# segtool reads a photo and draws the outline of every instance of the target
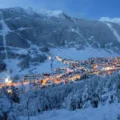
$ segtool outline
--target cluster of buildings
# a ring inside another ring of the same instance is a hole
[[[109,74],[115,71],[116,70],[120,70],[119,68],[120,66],[120,58],[116,57],[117,58],[90,58],[86,60],[82,61],[79,60],[75,61],[74,61],[70,59],[65,59],[58,56],[56,56],[56,59],[64,64],[68,65],[68,67],[66,68],[59,68],[55,69],[53,73],[52,74],[46,73],[46,74],[28,75],[24,76],[24,81],[36,81],[40,83],[42,85],[53,83],[54,83],[58,84],[62,82],[65,83],[72,81],[74,81],[82,79],[87,78],[92,75],[96,74],[97,75],[104,73],[105,74]]]
[[[94,75],[110,74],[117,70],[119,71],[120,69],[120,58],[117,57],[113,58],[90,58],[86,60],[82,61],[78,60],[79,61],[74,61],[70,59],[65,59],[58,56],[56,56],[56,59],[64,64],[68,65],[68,67],[62,68],[58,68],[53,71],[53,73],[35,74],[30,74],[23,76],[23,83],[21,84],[27,85],[31,83],[37,86],[49,85],[55,83],[55,84],[64,83],[69,83],[70,81],[74,81],[78,80],[85,79]],[[20,83],[9,83],[9,86],[18,86],[22,83],[18,82]],[[2,85],[3,87],[3,84]]]

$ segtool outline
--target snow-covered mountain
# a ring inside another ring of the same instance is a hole
[[[48,56],[53,56],[60,55],[58,56],[74,59],[82,59],[90,57],[103,56],[120,56],[120,25],[109,21],[86,20],[74,18],[68,16],[61,11],[57,11],[41,10],[37,11],[30,9],[32,8],[26,9],[15,7],[17,8],[12,8],[0,9],[0,66],[0,71],[4,71],[6,69],[12,70],[13,75],[18,74],[24,74],[30,72],[49,72],[50,62],[48,59]],[[53,66],[59,66],[56,60]]]
[[[109,22],[116,23],[120,25],[120,18],[110,18],[106,17],[102,17],[99,19],[100,21]]]

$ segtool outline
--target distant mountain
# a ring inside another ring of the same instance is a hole
[[[120,18],[110,18],[106,17],[102,17],[99,19],[100,21],[109,22],[116,23],[120,25]]]
[[[69,58],[79,56],[81,60],[83,57],[83,53],[85,57],[106,56],[116,56],[120,55],[120,25],[111,21],[87,20],[73,18],[67,15],[61,11],[57,11],[43,10],[36,11],[30,8],[26,9],[15,7],[17,8],[12,8],[0,9],[0,60],[1,60],[0,64],[4,66],[1,71],[4,71],[6,69],[12,70],[14,74],[24,74],[28,72],[40,72],[43,70],[48,71],[48,67],[50,63],[47,59],[49,55],[50,56],[61,55],[62,57]],[[77,50],[76,56],[73,53]],[[69,49],[73,51],[69,53]]]

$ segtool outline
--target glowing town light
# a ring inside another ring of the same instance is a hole
[[[101,69],[103,70],[110,70],[114,68],[111,67],[107,67],[105,68]]]
[[[10,89],[9,89],[6,91],[10,94],[12,94],[12,90]]]
[[[98,67],[98,65],[96,64],[92,67],[95,69],[99,68]]]
[[[10,77],[8,77],[5,79],[5,83],[9,83],[8,84],[13,82],[10,80]]]

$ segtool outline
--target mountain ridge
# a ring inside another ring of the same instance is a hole
[[[58,13],[60,13],[60,17],[57,13],[57,16],[53,15],[45,14],[40,14],[40,12],[35,12],[34,10],[30,9],[32,12],[25,10],[26,9],[15,7],[17,8],[12,8],[0,9],[1,14],[2,12],[2,17],[0,17],[0,55],[1,63],[5,63],[8,69],[12,69],[15,73],[14,68],[19,69],[16,74],[20,73],[20,71],[28,70],[30,68],[40,66],[44,63],[48,62],[47,58],[49,57],[47,56],[52,56],[61,55],[61,54],[59,50],[60,48],[62,52],[63,51],[70,48],[74,48],[78,51],[79,57],[80,55],[82,59],[82,55],[79,51],[82,51],[91,50],[91,53],[96,50],[96,53],[99,52],[99,56],[105,56],[105,52],[110,56],[119,56],[120,54],[119,49],[120,51],[120,25],[116,24],[117,23],[106,22],[94,20],[86,20],[73,18],[69,16],[68,16],[60,11]],[[8,62],[5,61],[6,57],[5,56],[5,47],[3,43],[3,34],[4,36],[3,30],[4,32],[3,24],[1,20],[4,21],[4,27],[7,26],[9,29],[8,33],[5,35],[6,45],[6,49],[8,57]],[[72,54],[68,52],[67,52],[70,56],[74,56],[69,54]],[[55,54],[54,50],[58,50]],[[13,63],[15,63],[15,65],[13,69],[13,67]],[[87,54],[85,55],[91,57],[92,57]],[[52,13],[49,10],[48,13]],[[102,51],[106,51],[104,52],[100,52]]]

